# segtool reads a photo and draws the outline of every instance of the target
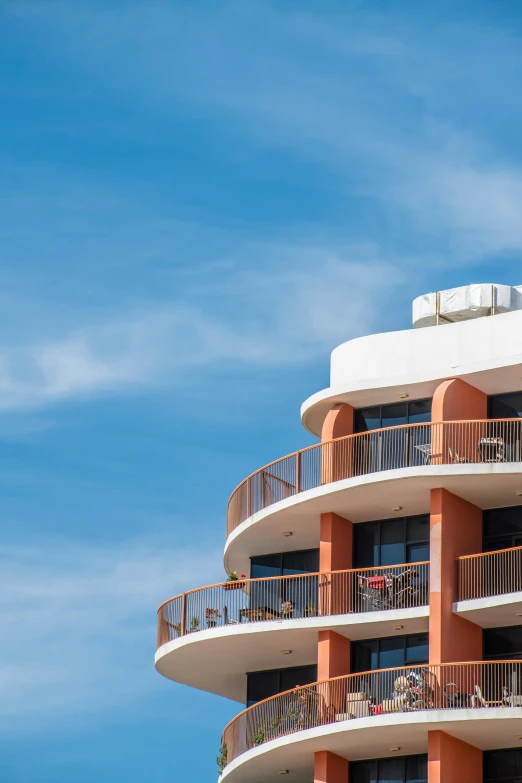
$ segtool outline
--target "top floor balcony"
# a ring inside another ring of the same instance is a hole
[[[258,512],[293,496],[340,480],[406,468],[421,468],[431,466],[459,466],[464,471],[475,465],[487,466],[522,462],[522,418],[422,423],[398,426],[351,435],[303,449],[270,463],[249,476],[235,489],[230,498],[227,513],[227,536],[243,522]]]

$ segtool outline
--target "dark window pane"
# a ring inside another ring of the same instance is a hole
[[[252,557],[251,560],[251,569],[250,574],[251,578],[260,578],[276,576],[280,576],[282,568],[282,559],[280,554],[275,555],[271,555]]]
[[[379,662],[378,667],[379,669],[401,667],[405,665],[404,637],[393,637],[380,640]]]
[[[355,410],[354,415],[354,430],[356,433],[379,429],[381,426],[381,410],[379,406],[378,407],[359,409]]]
[[[406,757],[406,783],[427,783],[428,778],[427,775],[427,765],[428,761],[427,756],[423,755],[419,756]]]
[[[511,535],[522,535],[522,506],[515,506],[507,508],[484,511],[483,516],[484,536],[485,540],[492,537]]]
[[[408,518],[407,525],[407,542],[429,542],[430,536],[429,523],[430,525],[430,519],[428,515],[421,516]]]
[[[428,663],[429,657],[429,637],[427,633],[408,636],[406,640],[406,664],[419,664]]]
[[[378,783],[377,774],[377,760],[366,760],[364,761],[357,762],[350,764],[350,783]]]
[[[407,546],[407,553],[406,562],[411,563],[427,562],[430,558],[430,549],[429,544],[412,544]]]
[[[268,671],[251,673],[247,674],[247,707],[257,702],[275,695],[279,692],[279,670]]]
[[[488,401],[488,415],[490,419],[507,418],[513,418],[522,417],[522,391],[508,394],[491,396]]]
[[[405,519],[399,519],[397,520],[392,520],[382,523],[381,528],[381,560],[380,565],[388,565],[401,564],[405,562]]]
[[[382,407],[382,427],[392,427],[407,424],[408,420],[408,409],[406,403],[398,403],[400,404],[387,405]]]
[[[508,659],[513,658],[518,659],[522,658],[522,626],[515,626],[506,628],[484,629],[484,650],[486,661],[493,658]]]
[[[354,568],[364,568],[379,565],[379,555],[378,536],[379,528],[377,523],[365,523],[354,525]]]
[[[378,763],[378,783],[404,783],[404,776],[405,762],[404,758],[392,758],[388,759],[380,759]]]
[[[378,640],[364,640],[352,643],[351,649],[352,653],[352,672],[365,672],[374,670],[379,668]]]
[[[518,748],[514,749],[488,751],[484,752],[484,783],[500,783],[503,781],[507,781],[515,783],[522,779],[522,750]]]
[[[317,666],[315,665],[309,666],[295,667],[287,669],[280,669],[280,692],[284,692],[298,686],[311,684],[317,682]]]
[[[432,402],[432,399],[413,401],[408,404],[408,417],[409,423],[415,424],[429,422],[431,421],[431,414]]]
[[[317,573],[319,569],[319,550],[306,550],[293,552],[283,553],[282,557],[283,571],[283,575],[287,575],[307,573]]]

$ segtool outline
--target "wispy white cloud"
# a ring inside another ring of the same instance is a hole
[[[371,329],[377,313],[372,302],[376,282],[386,280],[390,289],[401,282],[401,277],[393,265],[380,263],[367,249],[353,250],[344,256],[328,249],[269,245],[263,248],[249,247],[265,264],[250,272],[230,261],[227,267],[218,264],[210,280],[187,285],[180,298],[158,304],[146,303],[91,324],[72,327],[63,335],[17,342],[16,346],[0,345],[0,411],[46,407],[60,401],[86,398],[106,393],[121,393],[168,384],[171,388],[189,384],[200,377],[200,373],[234,366],[248,369],[310,364],[341,341]],[[350,291],[357,291],[357,298],[350,297]]]
[[[116,707],[129,707],[155,689],[156,677],[152,664],[155,638],[155,610],[161,601],[186,589],[222,579],[219,552],[175,547],[167,542],[147,539],[96,545],[85,541],[48,538],[39,542],[0,546],[0,727],[12,731],[65,720],[71,715],[95,714],[99,723],[104,713]]]

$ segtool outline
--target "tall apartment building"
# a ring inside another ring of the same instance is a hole
[[[357,338],[334,349],[331,360],[331,386],[308,399],[301,408],[303,425],[321,441],[260,468],[234,489],[228,506],[225,564],[230,580],[169,599],[159,609],[156,669],[166,677],[241,702],[242,710],[224,729],[220,755],[221,783],[508,783],[522,783],[522,289],[487,285],[430,294],[414,301],[414,329]]]

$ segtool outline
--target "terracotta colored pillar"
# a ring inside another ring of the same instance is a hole
[[[345,675],[350,673],[350,640],[344,636],[334,631],[329,630],[319,631],[318,640],[318,681],[321,681]]]
[[[321,438],[322,442],[321,451],[321,483],[325,484],[351,477],[353,473],[353,439],[345,437],[353,434],[353,407],[347,404],[341,404],[333,407],[326,416],[322,429]]]
[[[334,513],[321,513],[320,520],[320,540],[319,569],[322,574],[319,578],[319,613],[325,615],[345,614],[350,610],[352,582],[350,574],[343,573],[337,574],[330,574],[334,571],[345,571],[352,567],[352,552],[353,526],[352,522]]]
[[[462,783],[468,781],[475,783],[480,783],[483,779],[482,751],[475,747],[442,731],[428,731],[428,783]]]
[[[429,660],[430,664],[446,663],[466,661],[479,661],[482,657],[482,629],[473,623],[453,613],[453,603],[456,599],[457,577],[456,558],[462,555],[479,553],[482,548],[482,510],[443,488],[431,490],[430,531],[430,606],[429,627],[430,651]]]
[[[320,514],[320,553],[319,557],[320,571],[325,572],[350,569],[352,565],[352,553],[353,525],[351,521],[332,512]]]
[[[474,462],[478,459],[478,443],[481,437],[487,436],[487,395],[461,379],[452,379],[442,382],[437,388],[432,399],[432,453],[431,464],[451,464],[463,460]],[[466,425],[447,422],[475,421],[477,423]]]
[[[319,751],[314,754],[314,783],[348,783],[348,779],[349,761],[329,751]]]
[[[324,442],[349,435],[353,434],[353,422],[354,418],[352,405],[347,404],[337,404],[329,412],[326,417],[323,424],[321,436],[321,441]]]
[[[482,420],[487,418],[487,395],[461,379],[456,378],[444,381],[437,388],[432,399],[432,422],[475,420]]]

